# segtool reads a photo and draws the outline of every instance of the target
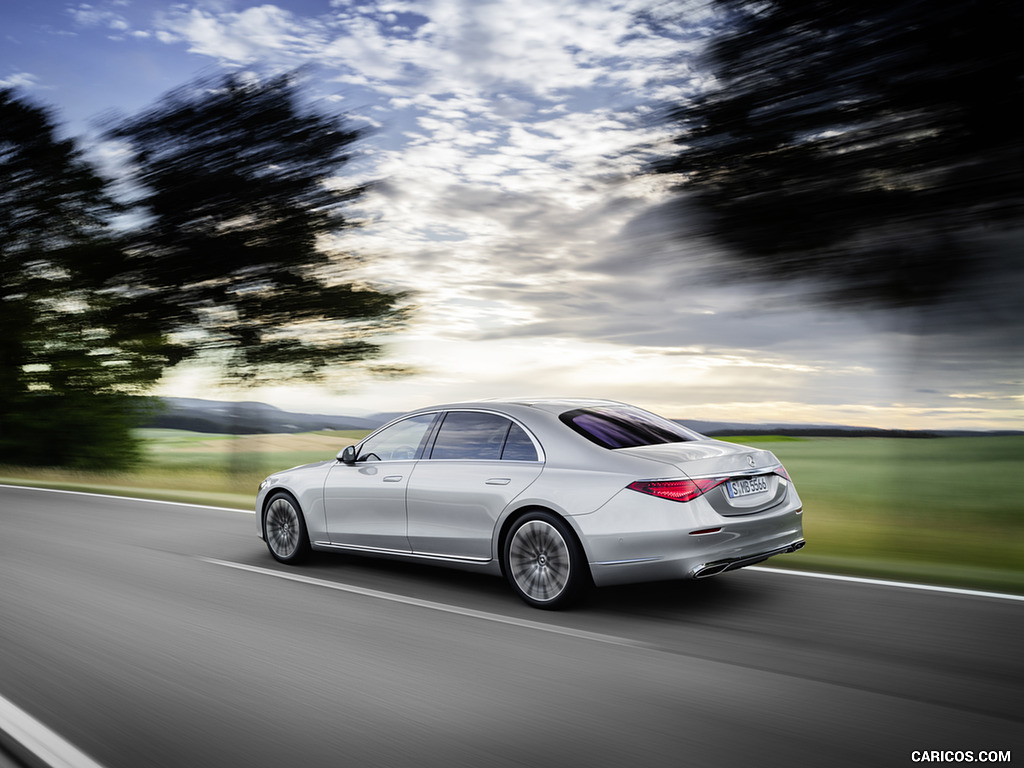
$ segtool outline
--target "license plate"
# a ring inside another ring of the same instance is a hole
[[[726,485],[729,498],[737,498],[765,492],[769,490],[767,476],[756,476],[756,477],[737,479],[729,481]]]

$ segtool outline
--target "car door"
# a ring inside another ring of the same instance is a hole
[[[331,468],[324,485],[324,497],[327,527],[331,544],[403,552],[411,551],[407,535],[406,492],[410,476],[424,448],[437,414],[431,413],[413,416],[395,423],[369,437],[360,444],[353,464],[337,463]]]
[[[472,560],[490,560],[493,529],[503,510],[539,476],[543,467],[539,446],[520,425],[500,414],[478,411],[451,411],[446,414],[433,441],[430,454],[416,464],[407,490],[408,530],[409,541],[413,552]]]

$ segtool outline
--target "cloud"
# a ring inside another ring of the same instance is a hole
[[[111,33],[107,36],[112,40],[123,40],[127,36],[137,38],[145,38],[149,36],[147,32],[140,30],[133,30],[130,20],[115,8],[122,9],[127,9],[127,3],[119,2],[107,2],[99,5],[95,5],[83,3],[67,8],[67,12],[71,17],[76,26],[87,29],[98,28],[107,30]]]
[[[254,6],[239,12],[218,12],[180,5],[158,16],[157,26],[160,40],[165,43],[185,42],[190,52],[210,57],[229,64],[276,63],[288,67],[300,62],[322,48],[323,42],[318,21],[299,18],[285,10],[273,5]]]
[[[18,72],[10,75],[4,78],[0,78],[0,88],[17,88],[32,89],[38,84],[38,77],[30,73],[22,72]]]
[[[103,27],[123,31],[129,27],[127,20],[120,14],[106,8],[83,3],[73,7],[68,8],[68,12],[76,24],[83,27]]]

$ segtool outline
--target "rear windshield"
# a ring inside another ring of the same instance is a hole
[[[575,431],[602,447],[613,449],[698,440],[703,436],[678,424],[646,411],[628,406],[600,406],[569,411],[559,415],[560,420]]]

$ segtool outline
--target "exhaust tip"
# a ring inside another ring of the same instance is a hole
[[[692,574],[695,579],[705,578],[719,574],[729,567],[729,563],[718,563],[720,564],[703,565],[699,566],[693,570]]]

